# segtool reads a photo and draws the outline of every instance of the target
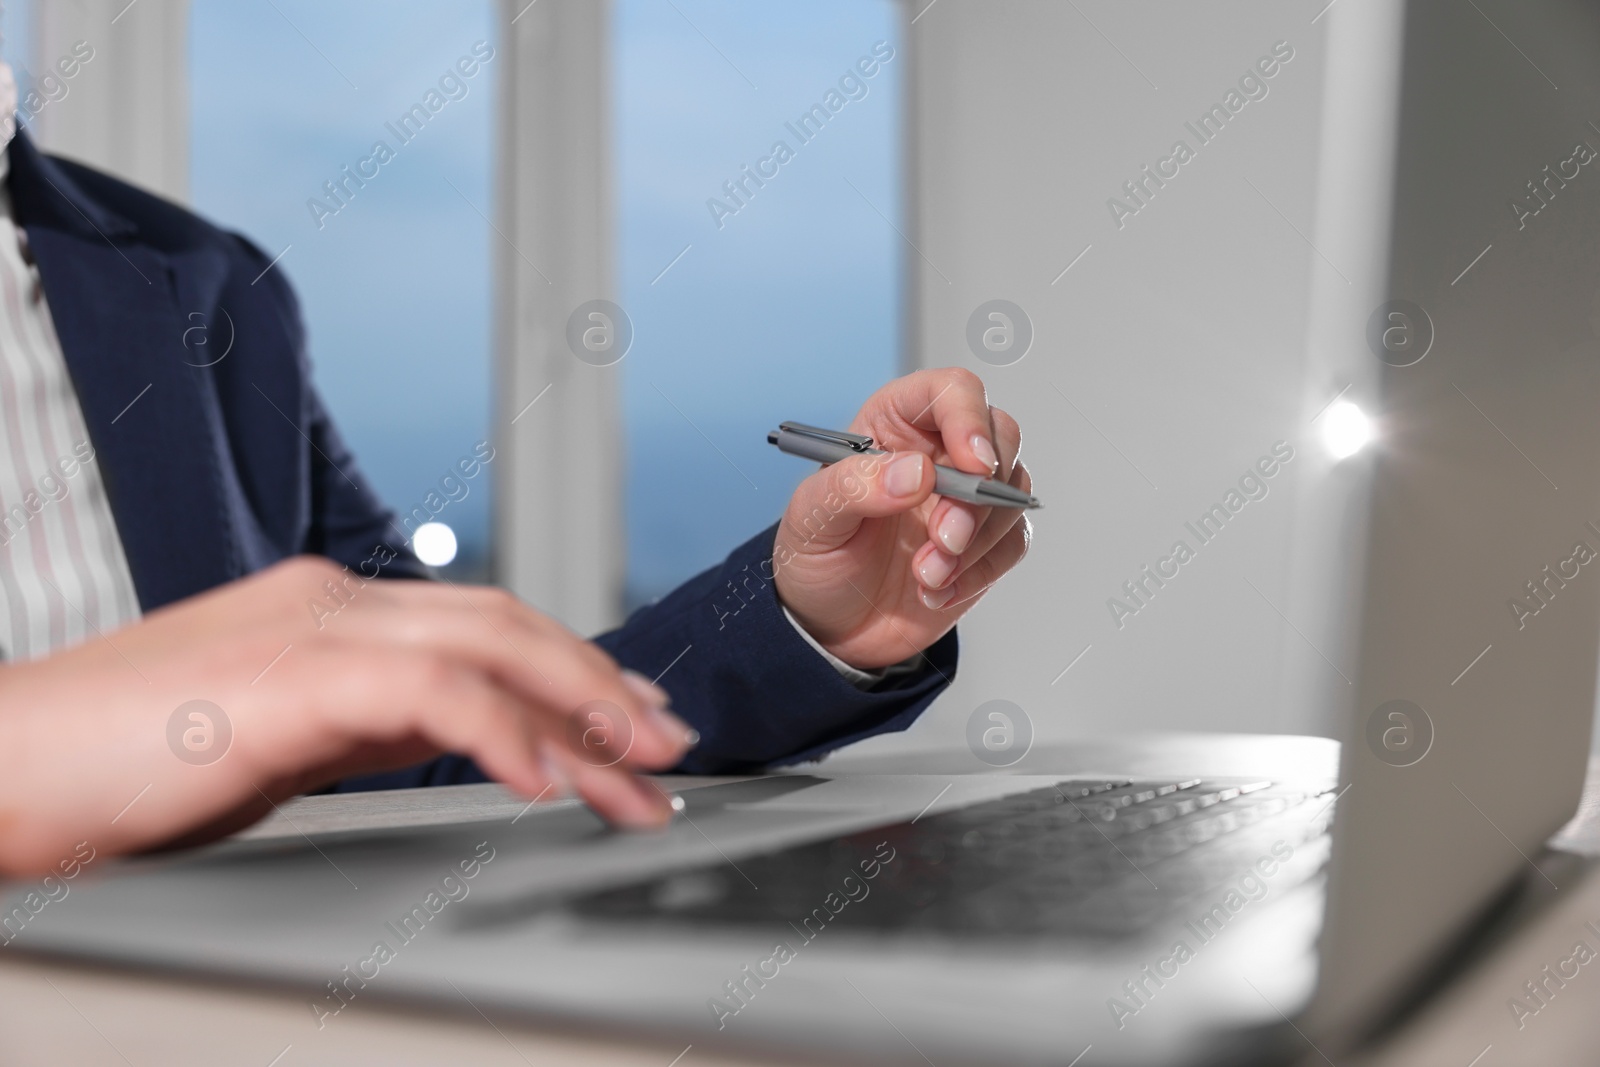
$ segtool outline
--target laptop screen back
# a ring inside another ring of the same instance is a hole
[[[1587,758],[1600,627],[1600,125],[1600,8],[1563,0],[1417,0],[1402,5],[1342,4],[1331,12],[1316,243],[1342,270],[1316,273],[1308,354],[1315,365],[1349,369],[1343,398],[1374,419],[1375,442],[1329,475],[1348,482],[1346,498],[1302,504],[1303,558],[1319,538],[1350,537],[1343,572],[1300,575],[1346,605],[1346,637],[1352,652],[1340,805],[1314,1024],[1327,1033],[1382,1014],[1464,926],[1516,876],[1532,875],[1529,858],[1575,809]]]

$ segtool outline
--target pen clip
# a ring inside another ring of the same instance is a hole
[[[863,453],[873,449],[873,441],[871,437],[847,432],[830,430],[795,422],[780,422],[779,430],[817,440],[849,447],[853,452]]]

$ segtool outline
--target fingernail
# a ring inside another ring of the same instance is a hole
[[[538,754],[538,761],[544,775],[558,796],[565,796],[571,794],[571,781],[559,760],[551,750],[550,742],[540,742]]]
[[[952,507],[941,521],[937,529],[938,537],[946,551],[957,556],[966,551],[976,528],[976,521],[974,516],[964,508]]]
[[[997,472],[999,464],[993,445],[984,434],[974,434],[971,443],[974,452],[979,460],[987,466],[991,475]]]
[[[953,596],[955,591],[953,586],[942,589],[931,589],[924,588],[920,589],[920,597],[925,606],[931,610],[938,610],[944,607]]]
[[[634,784],[637,791],[647,802],[652,809],[650,813],[638,820],[630,819],[626,820],[626,825],[634,829],[652,830],[659,829],[669,823],[675,814],[683,809],[683,803],[680,797],[666,792],[654,783],[646,779],[636,778]]]
[[[662,732],[691,748],[698,744],[700,737],[699,732],[661,706],[649,705],[647,710],[649,715]]]
[[[957,560],[935,549],[918,566],[918,574],[922,584],[925,588],[924,592],[941,587],[949,580],[955,569]],[[925,603],[928,598],[924,595]]]
[[[647,706],[669,706],[671,702],[670,694],[641,674],[630,669],[624,669],[621,673],[624,684]]]
[[[925,457],[920,453],[912,452],[897,457],[889,464],[885,477],[885,487],[892,497],[906,497],[914,495],[921,487]]]

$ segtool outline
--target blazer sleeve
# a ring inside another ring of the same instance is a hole
[[[954,629],[924,651],[920,669],[865,692],[847,681],[806,642],[784,616],[772,580],[775,525],[736,548],[722,563],[700,574],[658,602],[638,610],[624,625],[595,639],[624,666],[656,679],[672,695],[674,712],[701,732],[701,742],[676,769],[685,773],[726,774],[818,759],[832,750],[873,735],[906,729],[954,677],[959,644]],[[481,771],[465,757],[446,756],[419,767],[342,782],[336,792],[486,781]]]
[[[690,773],[731,773],[776,764],[817,759],[836,748],[879,733],[905,730],[954,677],[958,644],[954,629],[924,652],[920,669],[865,692],[845,679],[807,643],[784,616],[772,580],[775,525],[735,549],[723,563],[700,574],[657,603],[637,611],[624,626],[597,639],[620,663],[659,681],[673,697],[674,712],[694,726],[703,738],[679,768]]]

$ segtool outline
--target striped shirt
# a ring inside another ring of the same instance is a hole
[[[137,596],[87,429],[25,233],[16,226],[6,185],[9,156],[0,148],[0,659],[29,660],[110,630],[140,617]]]

